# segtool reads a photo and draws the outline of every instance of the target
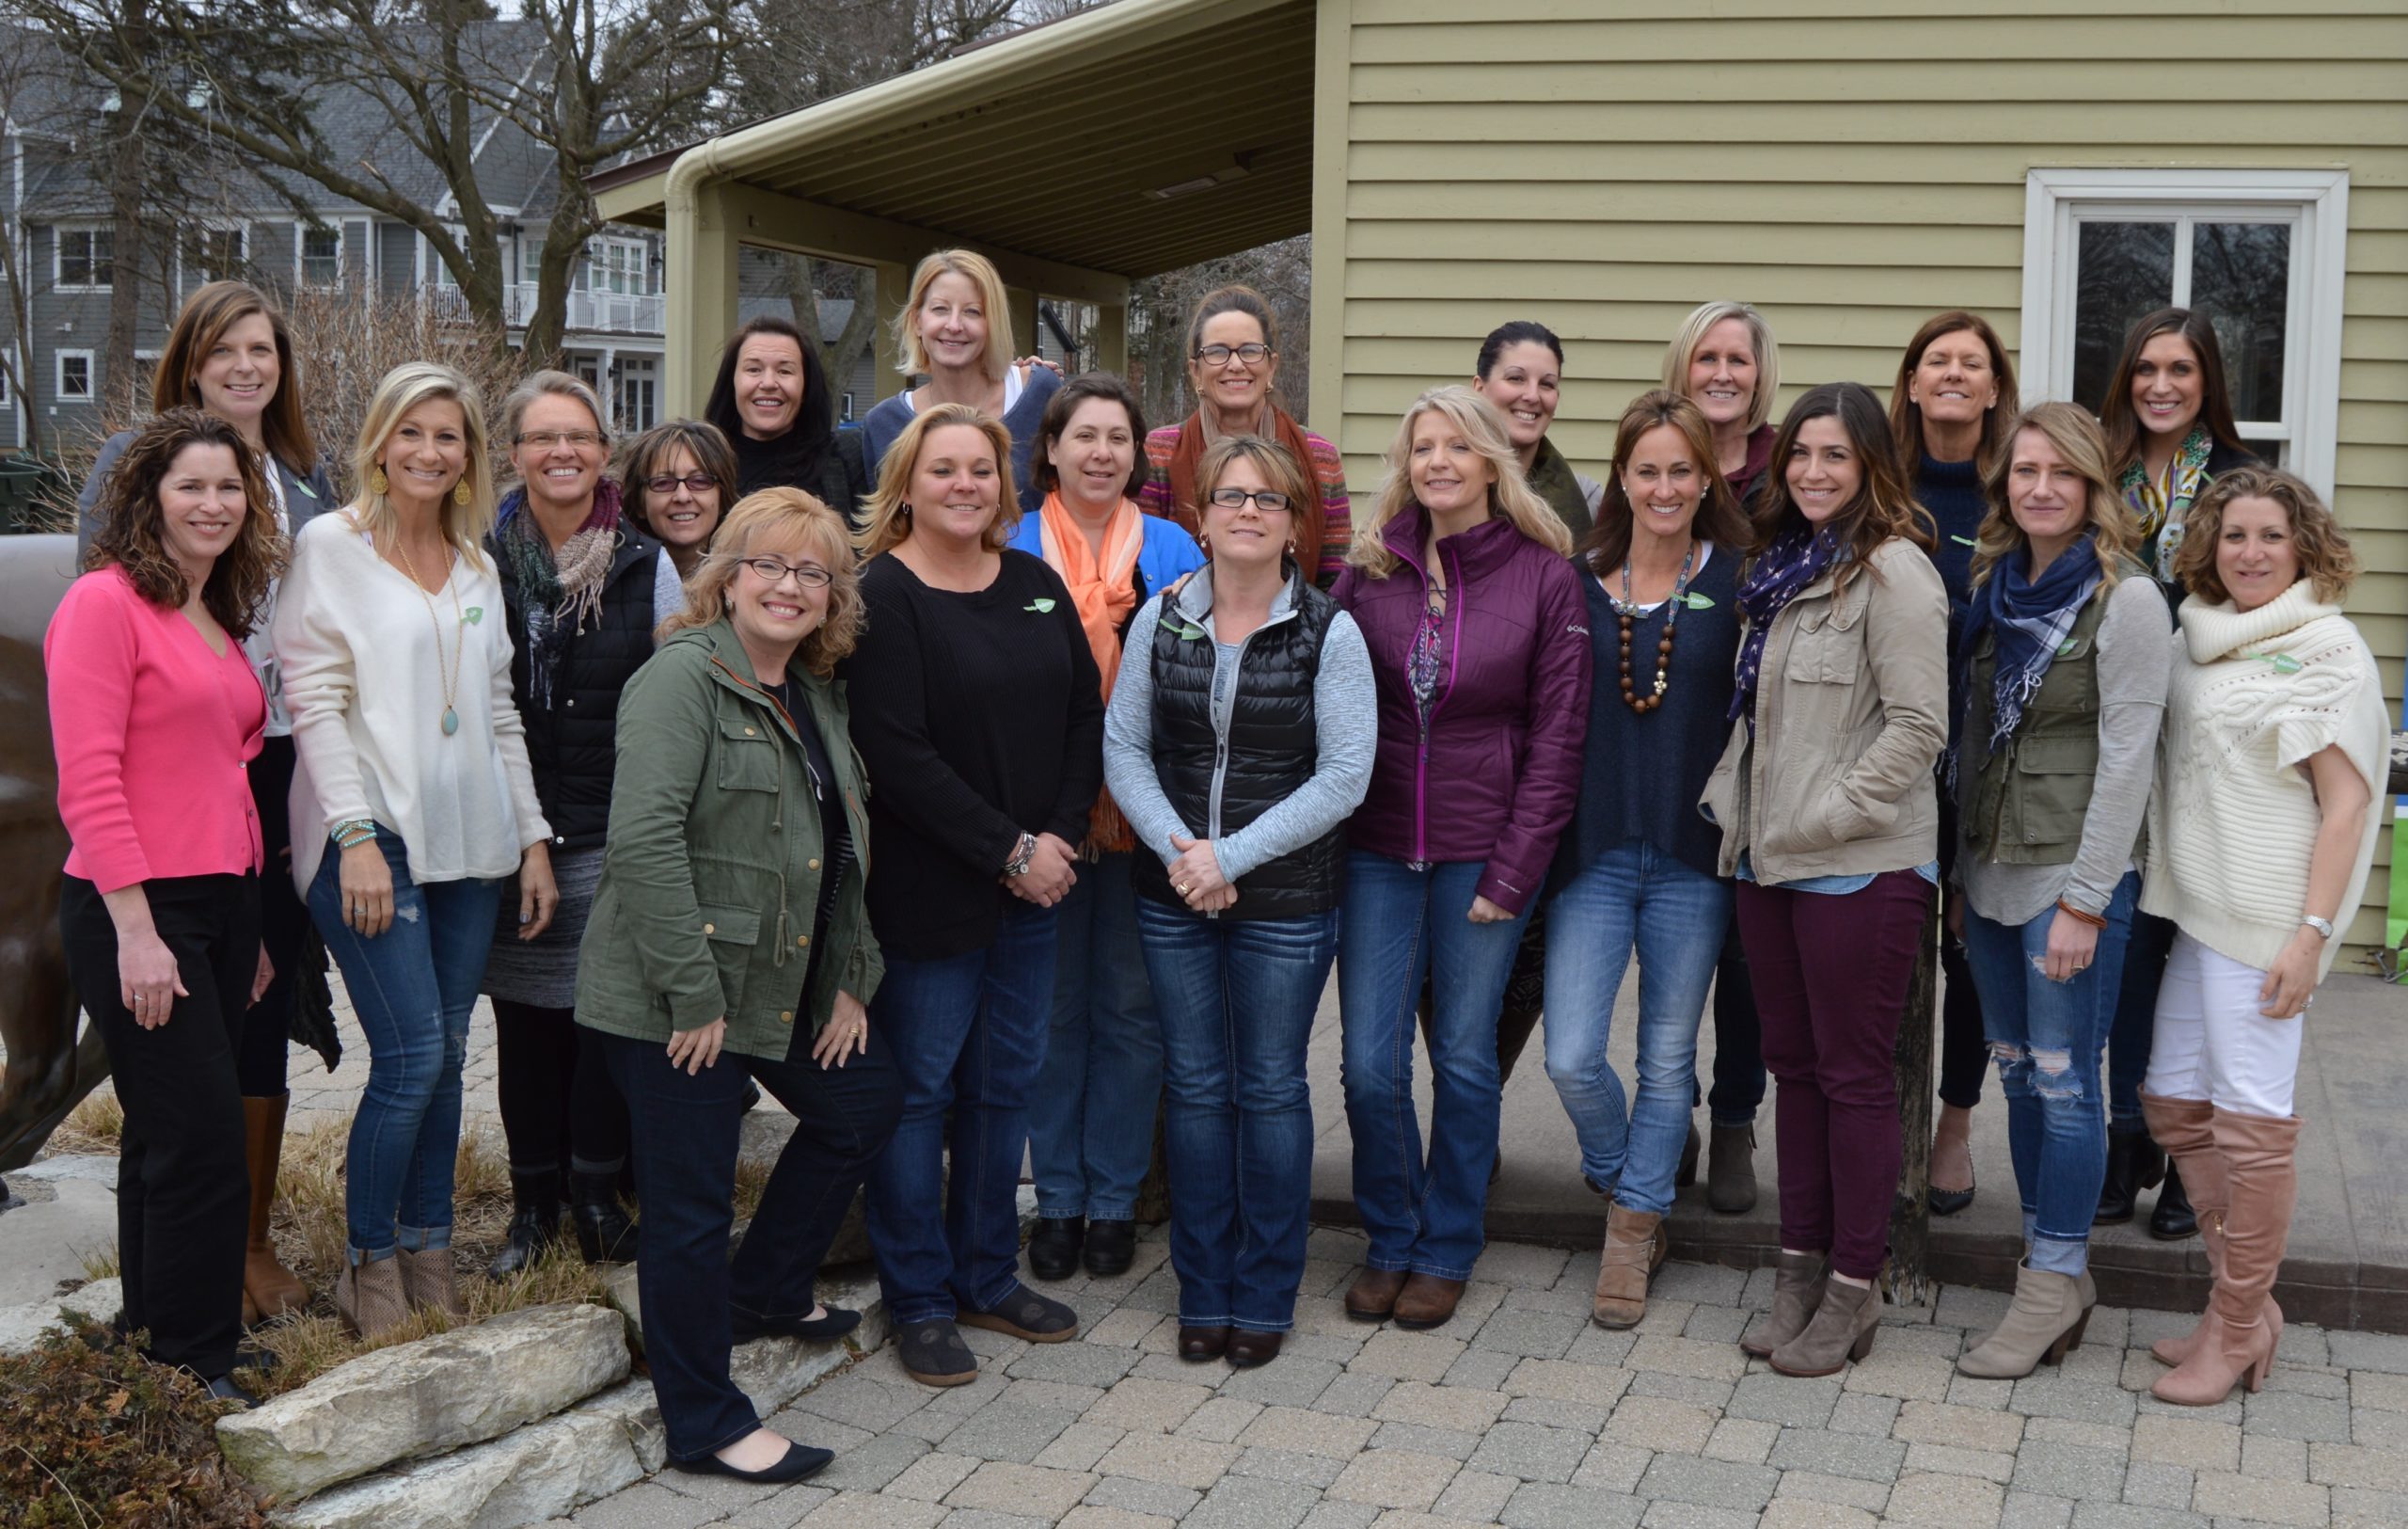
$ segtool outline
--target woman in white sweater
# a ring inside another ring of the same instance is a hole
[[[344,1320],[369,1337],[400,1324],[414,1307],[459,1312],[450,1244],[465,1045],[505,877],[517,872],[526,938],[548,925],[557,900],[541,813],[512,691],[511,648],[496,571],[479,548],[495,514],[482,405],[471,384],[447,366],[414,361],[388,373],[371,399],[352,466],[360,489],[345,510],[312,520],[298,535],[273,626],[299,758],[291,799],[294,881],[341,969],[371,1051],[371,1075],[350,1134],[346,1169],[346,1258],[335,1297]]]
[[[2241,1379],[2258,1391],[2280,1340],[2281,1315],[2271,1298],[2295,1200],[2293,1087],[2306,1007],[2338,952],[2336,925],[2359,904],[2380,826],[2371,806],[2386,764],[2388,727],[2378,673],[2368,646],[2338,607],[2356,563],[2332,515],[2309,486],[2286,472],[2251,466],[2222,474],[2189,509],[2176,570],[2191,597],[2181,605],[2142,899],[2143,910],[2173,920],[2178,931],[2159,999],[2143,1103],[2152,1134],[2177,1159],[2196,1208],[2215,1281],[2204,1318],[2190,1336],[2155,1345],[2157,1358],[2177,1367],[2152,1387],[2162,1401],[2213,1406]]]

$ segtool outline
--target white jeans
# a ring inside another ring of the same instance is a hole
[[[2267,973],[2221,955],[2178,931],[2173,943],[2159,992],[2150,1060],[2144,1085],[2145,1092],[2162,1097],[2205,1100],[2226,1112],[2281,1118],[2290,1117],[2305,1017],[2278,1020],[2264,1017],[2258,994]]]

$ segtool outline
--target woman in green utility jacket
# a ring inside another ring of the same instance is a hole
[[[801,490],[772,487],[738,502],[687,583],[687,610],[663,624],[664,645],[625,688],[618,718],[619,753],[601,881],[581,951],[577,1007],[629,1107],[633,1162],[642,1203],[641,1300],[647,1351],[674,1468],[760,1482],[797,1481],[832,1457],[767,1429],[729,1373],[730,1343],[768,1335],[833,1340],[859,1317],[815,1302],[813,1275],[901,1107],[887,1045],[871,1042],[866,1007],[884,970],[865,911],[866,792],[834,667],[853,647],[863,611],[846,524],[836,513]],[[749,1075],[798,1119],[733,1266],[727,1256],[744,1085]]]

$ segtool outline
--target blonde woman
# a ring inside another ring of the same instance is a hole
[[[869,806],[879,867],[869,884],[869,912],[887,966],[871,1018],[892,1047],[903,1087],[902,1122],[869,1178],[868,1230],[906,1373],[933,1387],[974,1380],[977,1362],[956,1329],[958,1322],[1040,1343],[1072,1338],[1078,1314],[1020,1283],[1016,1190],[1028,1139],[1030,1093],[1045,1049],[1054,987],[1058,904],[1084,871],[1077,858],[1102,780],[1101,675],[1078,600],[1045,560],[1009,547],[1020,518],[1010,472],[1011,438],[993,417],[953,403],[918,413],[888,454],[862,535],[866,630],[845,669],[855,708],[852,736],[877,788]]]
[[[558,900],[547,853],[550,830],[538,801],[512,686],[512,656],[499,581],[481,544],[495,521],[491,465],[480,395],[456,371],[416,361],[388,374],[370,401],[353,462],[359,491],[348,506],[301,528],[272,627],[299,757],[291,803],[294,883],[343,975],[372,1054],[370,1079],[350,1134],[345,1189],[347,1251],[335,1299],[345,1320],[370,1337],[399,1324],[414,1307],[458,1311],[450,1245],[465,1045],[506,877],[517,874],[519,925],[531,938],[548,926]]]
[[[1779,387],[1779,351],[1767,321],[1752,304],[1720,299],[1701,304],[1688,314],[1666,348],[1661,386],[1697,405],[1713,429],[1717,466],[1744,507],[1749,503],[1770,463],[1775,431],[1769,421]]]
[[[930,253],[916,267],[906,303],[894,323],[899,369],[906,376],[925,375],[927,381],[879,403],[863,420],[862,430],[868,476],[880,479],[883,461],[915,416],[937,406],[962,406],[999,421],[1012,441],[1009,461],[1019,511],[1035,514],[1044,500],[1033,473],[1032,448],[1048,402],[1063,379],[1048,363],[1013,359],[1014,338],[1007,297],[1001,276],[986,258],[963,248]]]
[[[1369,795],[1353,819],[1339,932],[1343,1079],[1354,1150],[1354,1195],[1370,1240],[1366,1267],[1345,1299],[1350,1316],[1432,1328],[1450,1319],[1483,1242],[1482,1215],[1499,1121],[1498,1014],[1516,948],[1578,791],[1592,665],[1583,601],[1563,521],[1528,485],[1500,412],[1470,388],[1450,385],[1423,394],[1407,412],[1387,454],[1388,475],[1374,514],[1359,525],[1334,597],[1362,629],[1375,677],[1379,737]],[[1411,1040],[1425,973],[1434,997],[1430,1032],[1435,1099],[1427,1162],[1415,1116]]]
[[[2108,1154],[2099,1062],[2115,1015],[2140,878],[2132,868],[2152,781],[2169,658],[2165,599],[2136,557],[2137,531],[2113,486],[2102,432],[2083,408],[2045,402],[2012,422],[1989,478],[1992,508],[1980,528],[1963,640],[1962,725],[1957,742],[1955,875],[1963,894],[1953,905],[2003,1090],[2028,1250],[2003,1323],[1957,1362],[1962,1374],[2017,1378],[2078,1345],[2096,1297],[2087,1268],[2088,1238]]]
[[[2294,1083],[2308,1004],[2339,952],[2338,927],[2360,903],[2384,815],[2372,809],[2385,777],[2388,723],[2374,658],[2339,606],[2357,568],[2350,545],[2314,490],[2289,473],[2245,465],[2220,475],[2190,507],[2175,567],[2190,596],[2181,607],[2141,906],[2177,927],[2157,1004],[2152,1056],[2142,1097],[2151,1133],[2178,1161],[2195,1205],[2215,1281],[2205,1317],[2191,1336],[2156,1345],[2157,1358],[2178,1366],[2152,1388],[2160,1400],[2213,1406],[2240,1381],[2258,1391],[2273,1362],[2283,1321],[2272,1297],[2296,1195]]]

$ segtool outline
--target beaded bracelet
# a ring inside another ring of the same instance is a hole
[[[2075,918],[2080,922],[2095,929],[2104,929],[2108,921],[2103,916],[2093,914],[2072,906],[2060,898],[2056,904],[2057,909]]]
[[[377,827],[372,820],[356,819],[341,821],[331,826],[330,833],[339,849],[345,850],[374,840]]]

